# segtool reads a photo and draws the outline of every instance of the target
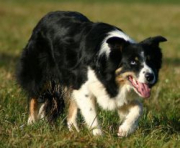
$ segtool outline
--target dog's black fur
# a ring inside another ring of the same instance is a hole
[[[52,12],[43,17],[34,29],[27,45],[24,49],[18,66],[17,75],[18,82],[27,93],[30,98],[38,98],[38,102],[50,102],[45,106],[47,116],[49,111],[53,106],[53,99],[58,107],[49,115],[50,121],[57,117],[63,110],[64,103],[63,102],[63,93],[62,89],[66,87],[77,91],[88,79],[87,75],[88,67],[94,70],[98,78],[105,88],[110,97],[115,97],[118,93],[119,87],[115,80],[116,76],[115,71],[129,60],[122,56],[130,54],[127,52],[135,52],[140,51],[142,47],[136,46],[137,50],[127,50],[122,55],[122,50],[116,50],[120,47],[115,45],[120,41],[115,38],[108,41],[111,51],[108,59],[105,53],[104,53],[99,56],[99,52],[103,41],[108,35],[108,33],[116,29],[122,31],[122,30],[114,26],[104,23],[93,23],[83,15],[77,12],[67,12],[59,11],[55,12]],[[149,63],[157,69],[156,74],[157,76],[161,65],[162,54],[158,46],[158,43],[166,39],[159,38],[152,42],[157,43],[157,44],[148,45],[154,39],[149,39],[139,43],[147,49],[147,52],[151,52],[153,57],[153,62]],[[122,40],[122,47],[129,43]],[[128,71],[128,68],[124,68],[122,72]],[[46,84],[50,84],[51,87],[45,87]],[[154,46],[153,51],[151,50],[151,46]]]

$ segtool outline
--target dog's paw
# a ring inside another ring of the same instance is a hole
[[[79,132],[79,129],[76,123],[68,122],[67,121],[67,125],[70,132],[75,130],[75,131]]]
[[[117,135],[120,137],[126,137],[130,134],[134,132],[136,128],[136,126],[131,126],[124,124],[126,125],[121,125],[119,128]]]
[[[30,125],[36,122],[36,121],[35,117],[31,116],[29,116],[27,124]]]
[[[120,126],[117,134],[119,137],[126,137],[128,134],[128,128],[124,126]]]
[[[100,128],[96,128],[92,130],[94,136],[101,136],[102,134],[102,132]]]
[[[73,131],[73,128],[71,123],[67,122],[67,126],[70,132]]]

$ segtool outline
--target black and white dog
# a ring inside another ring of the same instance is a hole
[[[129,38],[122,30],[114,26],[104,23],[96,23],[92,22],[83,15],[77,12],[70,12],[58,11],[52,12],[43,17],[34,29],[31,37],[27,45],[24,49],[21,57],[17,72],[17,79],[22,88],[27,92],[29,100],[29,112],[28,125],[42,118],[46,118],[50,122],[54,120],[64,109],[64,104],[68,103],[68,108],[67,123],[70,130],[74,127],[79,131],[76,120],[78,110],[79,108],[89,129],[92,129],[93,135],[101,135],[102,131],[99,123],[95,105],[97,104],[105,110],[117,110],[122,122],[118,131],[118,136],[127,136],[136,129],[138,120],[142,112],[142,105],[136,100],[138,95],[143,98],[149,98],[152,86],[154,86],[158,79],[158,73],[161,66],[162,58],[162,54],[158,44],[167,40],[163,36],[150,37],[138,43]]]

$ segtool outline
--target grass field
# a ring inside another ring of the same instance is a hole
[[[180,147],[180,72],[180,11],[180,6],[177,0],[173,0],[174,4],[166,1],[163,3],[141,3],[140,1],[137,3],[118,3],[118,0],[111,3],[106,0],[104,4],[102,0],[98,3],[82,2],[80,1],[71,3],[70,1],[66,2],[49,1],[37,2],[33,1],[29,2],[8,0],[4,1],[0,0],[0,5],[0,147],[15,147],[19,148],[32,147],[39,147],[43,148],[50,147],[85,147],[89,148],[93,147],[104,148],[108,147],[115,148],[119,147],[128,148],[147,148],[151,147],[164,148],[176,148]],[[139,123],[139,127],[135,133],[126,138],[118,138],[116,134],[118,127],[118,121],[117,114],[112,112],[106,112],[99,109],[99,113],[104,133],[104,137],[93,137],[89,131],[85,127],[82,121],[80,123],[81,133],[69,132],[64,122],[65,118],[61,117],[58,121],[57,125],[51,126],[46,123],[41,121],[31,126],[26,125],[28,114],[26,97],[16,83],[14,77],[16,64],[23,48],[26,44],[31,34],[33,28],[41,17],[48,12],[55,10],[73,10],[82,12],[92,20],[106,22],[117,26],[121,28],[129,35],[133,38],[138,41],[150,36],[161,35],[167,38],[168,42],[162,44],[164,58],[163,61],[163,67],[160,73],[160,78],[159,82],[154,89],[150,99],[143,101],[144,107],[144,113]]]

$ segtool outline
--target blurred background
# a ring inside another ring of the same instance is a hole
[[[75,140],[78,147],[90,146],[94,147],[98,146],[107,147],[125,146],[130,147],[146,146],[161,147],[178,147],[179,145],[177,141],[180,140],[179,132],[180,132],[180,83],[180,0],[122,0],[38,0],[0,0],[0,144],[5,147],[25,147],[29,144],[33,147],[57,146],[77,146],[74,144]],[[69,133],[71,138],[69,138],[67,130],[64,126],[52,132],[49,126],[44,126],[40,124],[30,128],[25,126],[28,115],[26,97],[16,83],[15,78],[15,71],[18,59],[30,36],[33,29],[39,20],[48,12],[57,10],[78,11],[82,13],[94,22],[105,22],[116,26],[120,28],[132,38],[138,42],[148,37],[159,35],[166,37],[168,41],[160,45],[164,56],[162,69],[160,73],[159,82],[154,89],[152,96],[149,100],[144,101],[145,108],[143,117],[140,122],[140,127],[134,135],[124,141],[120,140],[115,136],[117,131],[109,127],[116,126],[113,121],[117,120],[115,115],[112,113],[103,112],[100,114],[106,134],[105,139],[98,140],[91,137],[89,133],[81,134],[81,140],[77,132],[75,135]],[[56,142],[61,139],[64,139],[64,142]],[[58,131],[64,131],[62,135]],[[70,144],[67,144],[67,139],[69,140]],[[113,119],[110,121],[106,118]],[[23,130],[19,127],[24,127]]]

